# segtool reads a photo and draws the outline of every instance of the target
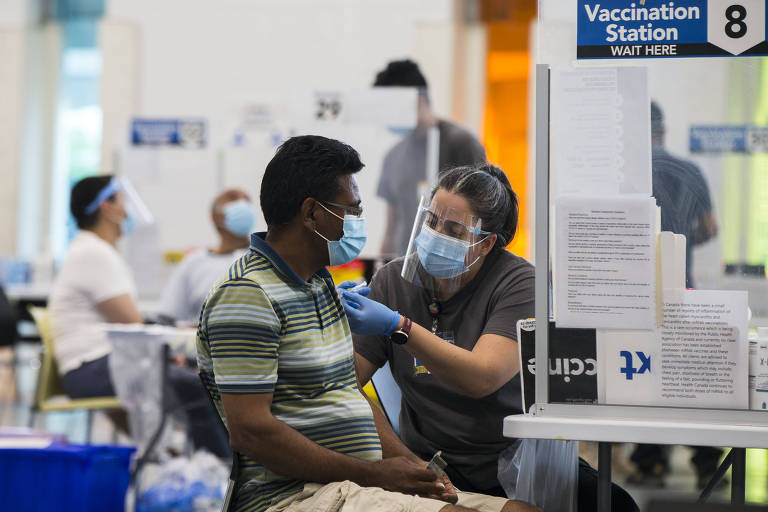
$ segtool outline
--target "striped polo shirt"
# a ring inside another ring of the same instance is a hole
[[[325,269],[319,271],[307,282],[300,278],[264,240],[265,233],[251,234],[250,250],[231,266],[227,277],[216,284],[208,295],[201,314],[197,339],[198,362],[201,375],[225,424],[226,420],[220,394],[273,394],[271,411],[274,416],[320,446],[364,460],[372,461],[381,460],[381,446],[369,404],[360,393],[356,384],[352,339],[350,329],[330,275]],[[285,497],[302,489],[304,483],[275,473],[241,453],[236,511],[261,511]]]

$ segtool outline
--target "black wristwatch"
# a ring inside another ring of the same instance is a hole
[[[402,328],[395,331],[389,335],[390,342],[400,345],[407,343],[410,333],[412,325],[412,321],[407,317],[404,316],[404,322]]]

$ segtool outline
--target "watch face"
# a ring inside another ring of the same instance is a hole
[[[408,337],[404,332],[400,331],[396,331],[390,335],[390,339],[393,343],[401,345],[406,343],[408,341]]]

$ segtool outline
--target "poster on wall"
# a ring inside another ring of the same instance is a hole
[[[580,0],[577,4],[577,59],[628,58],[715,57],[768,55],[768,42],[766,38],[766,0],[689,0],[685,2],[658,0]]]
[[[131,145],[136,146],[167,146],[185,148],[205,148],[207,137],[207,124],[205,120],[199,119],[178,119],[134,118],[131,122]]]

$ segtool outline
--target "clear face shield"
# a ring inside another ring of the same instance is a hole
[[[491,234],[481,229],[481,219],[463,211],[448,207],[442,208],[433,202],[431,204],[422,196],[416,215],[401,275],[407,281],[424,288],[439,296],[455,293],[461,288],[472,266],[478,262],[482,254],[479,245]]]
[[[133,224],[137,227],[154,224],[154,217],[145,204],[136,190],[128,179],[124,177],[114,177],[107,186],[102,189],[97,196],[86,208],[85,213],[90,214],[98,210],[99,206],[120,191],[122,198],[122,203],[127,215],[125,225],[132,225],[128,231],[133,230]]]

